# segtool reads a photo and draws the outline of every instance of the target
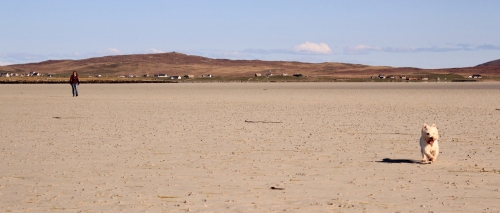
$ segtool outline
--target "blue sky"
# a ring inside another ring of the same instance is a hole
[[[167,0],[121,1],[101,0],[69,1],[57,0],[0,0],[0,65],[35,62],[53,59],[80,59],[108,55],[177,52],[214,58],[272,60],[312,62],[338,62],[401,67],[444,68],[472,66],[500,58],[500,1],[428,0],[302,0],[223,0],[215,1]]]

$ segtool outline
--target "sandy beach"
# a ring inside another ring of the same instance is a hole
[[[0,85],[0,208],[2,212],[309,212],[500,212],[500,83],[231,83],[169,84],[80,84],[80,97],[72,97],[70,85]],[[435,163],[422,165],[419,145],[420,129],[424,123],[436,124],[440,132],[440,156]]]

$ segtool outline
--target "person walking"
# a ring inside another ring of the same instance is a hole
[[[78,96],[78,91],[77,87],[80,83],[78,77],[78,75],[76,71],[74,71],[70,78],[70,83],[72,87],[72,89],[73,97]]]

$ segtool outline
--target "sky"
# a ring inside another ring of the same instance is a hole
[[[327,62],[338,62],[382,66],[432,68],[448,68],[473,66],[500,58],[500,1],[496,0],[277,0],[141,0],[88,0],[82,1],[46,0],[0,0],[0,65],[6,65],[64,59],[80,59],[112,55],[176,52],[213,58],[260,60],[295,61],[318,63]]]

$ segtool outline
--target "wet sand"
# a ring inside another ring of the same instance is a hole
[[[80,84],[80,97],[72,98],[70,85],[0,85],[0,209],[6,212],[257,212],[500,212],[500,83],[215,83],[200,84]],[[418,141],[423,123],[436,123],[441,135],[439,159],[434,164],[422,164]]]

